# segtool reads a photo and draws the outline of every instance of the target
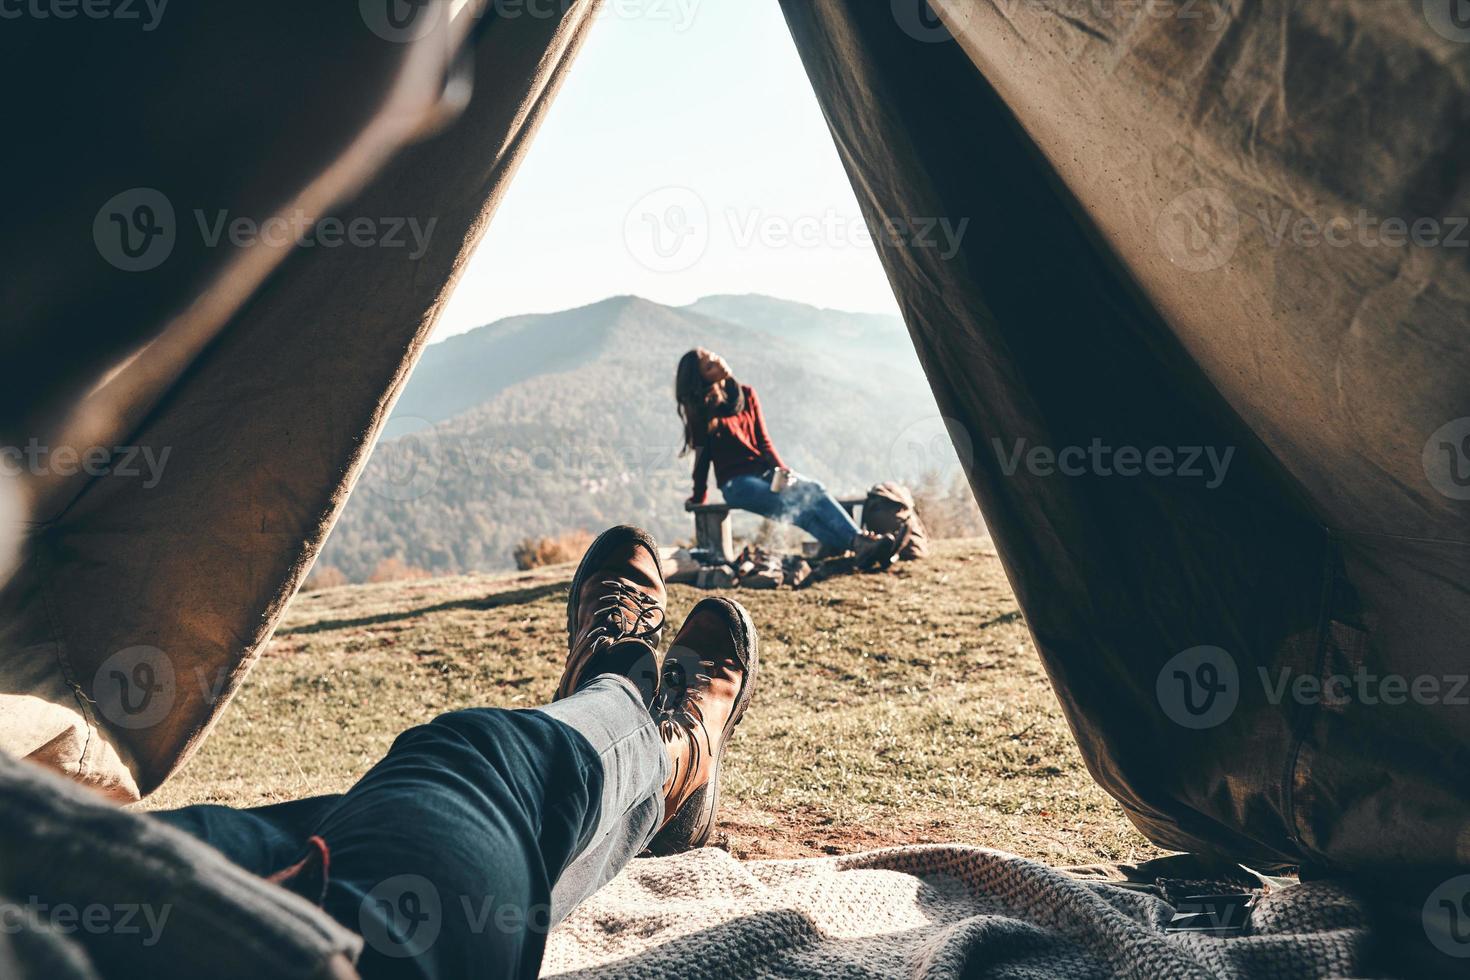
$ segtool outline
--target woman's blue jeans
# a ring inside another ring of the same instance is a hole
[[[772,519],[795,524],[829,548],[847,550],[860,530],[847,511],[830,495],[821,483],[794,475],[791,482],[780,492],[772,492],[768,478],[752,474],[735,477],[721,485],[720,489],[727,505]]]
[[[654,723],[636,688],[623,678],[604,673],[565,699],[535,710],[470,709],[451,712],[401,734],[381,761],[347,792],[245,810],[204,804],[152,815],[201,839],[250,872],[277,880],[365,938],[358,969],[365,980],[388,978],[537,977],[548,930],[648,845],[663,816],[662,787],[672,768]]]

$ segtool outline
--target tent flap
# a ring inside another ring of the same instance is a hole
[[[106,400],[99,414],[115,422],[143,404],[137,426],[110,432],[102,444],[149,450],[156,480],[115,474],[90,480],[77,494],[31,487],[31,499],[60,503],[31,536],[25,563],[0,595],[0,748],[43,761],[126,798],[149,792],[184,761],[237,688],[308,569],[351,488],[461,266],[476,243],[592,20],[592,2],[557,7],[556,16],[510,17],[466,7],[471,26],[396,35],[350,5],[331,24],[341,36],[321,47],[344,59],[318,87],[352,77],[356,95],[326,94],[351,106],[386,76],[381,63],[413,65],[412,49],[429,46],[435,98],[408,102],[389,94],[357,122],[325,111],[286,153],[304,170],[290,179],[335,185],[340,193],[311,214],[380,231],[368,246],[294,247],[260,289],[242,291],[238,308],[208,330],[186,317],[157,326],[147,345],[92,387],[94,402],[121,387],[123,407]],[[149,309],[188,308],[200,275],[219,265],[232,283],[266,241],[251,239],[224,261],[199,242],[185,203],[221,202],[202,211],[206,230],[218,215],[252,217],[250,196],[229,182],[237,177],[263,182],[278,160],[212,171],[187,155],[163,161],[148,179],[162,187],[174,171],[220,185],[175,192],[178,248],[154,269],[97,271],[102,286],[145,292]],[[400,154],[359,192],[340,179],[343,171],[373,172],[384,157],[357,159],[364,134],[417,135],[438,109],[449,72],[473,68],[475,91],[454,123]],[[317,87],[234,93],[231,118],[291,116],[299,105],[317,106]],[[212,20],[188,41],[166,45],[171,57],[187,60],[232,25]],[[265,7],[245,26],[262,46],[281,30],[280,12]],[[138,99],[133,126],[144,132],[170,104]],[[66,297],[34,296],[38,333]],[[445,34],[469,44],[465,61],[445,46]],[[235,77],[239,64],[222,61],[210,70]],[[3,420],[7,433],[25,432],[14,415]],[[197,260],[198,269],[183,277],[177,264]],[[448,18],[448,3],[423,8]]]
[[[1470,631],[1470,506],[1446,469],[1470,431],[1467,252],[1445,242],[1470,204],[1463,172],[1470,48],[1438,31],[1414,3],[1293,2],[1167,5],[1052,0],[937,0],[865,5],[785,0],[787,18],[869,223],[881,229],[970,221],[961,251],[950,259],[915,236],[888,236],[879,249],[941,408],[971,461],[970,477],[1054,686],[1092,772],[1154,842],[1261,864],[1470,865],[1462,830],[1470,789],[1444,774],[1462,770],[1470,750],[1470,710],[1447,697],[1465,671],[1456,639]],[[1441,687],[1437,696],[1382,697],[1390,678]],[[1404,242],[1394,217],[1424,233]]]

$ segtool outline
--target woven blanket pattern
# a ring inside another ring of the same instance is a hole
[[[997,980],[1132,977],[1148,980],[1247,977],[1316,978],[1352,976],[1361,964],[1367,937],[1362,911],[1331,884],[1302,884],[1279,890],[1259,900],[1249,937],[1221,938],[1163,932],[1173,909],[1151,894],[1078,878],[1014,855],[971,846],[926,844],[834,858],[741,862],[717,849],[703,849],[673,858],[638,860],[552,932],[543,966],[543,977],[654,978],[993,978]]]

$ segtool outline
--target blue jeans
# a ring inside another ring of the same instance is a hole
[[[727,505],[772,519],[795,524],[823,544],[835,549],[849,549],[860,529],[844,508],[817,482],[793,475],[791,482],[779,493],[771,491],[769,478],[752,474],[734,477],[719,487]]]
[[[453,712],[400,734],[384,758],[345,793],[244,810],[205,804],[153,815],[207,842],[247,871],[277,879],[365,939],[359,970],[364,978],[537,977],[548,930],[646,848],[663,816],[662,788],[671,767],[651,716],[635,687],[620,677],[602,674],[565,700],[534,710],[470,709]]]

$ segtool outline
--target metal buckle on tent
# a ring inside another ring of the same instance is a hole
[[[1253,893],[1228,893],[1186,896],[1175,906],[1176,912],[1164,929],[1168,933],[1189,933],[1219,936],[1235,936],[1249,933],[1250,915],[1256,899]]]

